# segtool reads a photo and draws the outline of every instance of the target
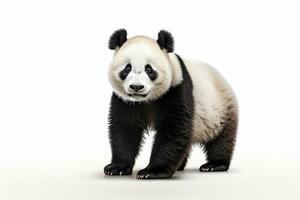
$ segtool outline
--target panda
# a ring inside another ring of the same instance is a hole
[[[137,36],[127,39],[127,30],[119,29],[112,34],[109,40],[109,48],[115,51],[108,72],[109,81],[113,89],[110,105],[109,116],[109,134],[112,156],[111,163],[104,167],[104,175],[131,175],[136,157],[143,142],[144,134],[153,129],[155,135],[149,165],[137,173],[137,179],[164,179],[171,178],[176,171],[183,171],[185,167],[193,144],[200,144],[203,148],[206,155],[207,162],[199,167],[201,172],[210,172],[227,171],[230,165],[236,139],[238,123],[238,104],[233,90],[223,77],[212,67],[204,62],[187,60],[174,53],[174,38],[168,31],[160,30],[157,40],[144,36]]]

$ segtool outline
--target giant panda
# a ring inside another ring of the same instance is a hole
[[[162,179],[171,178],[175,172],[184,170],[193,144],[201,144],[206,154],[207,162],[199,167],[201,172],[208,172],[227,171],[230,165],[236,139],[238,122],[238,104],[233,90],[221,75],[212,67],[204,62],[187,60],[174,53],[174,38],[168,31],[160,30],[157,40],[144,36],[137,36],[127,39],[127,32],[124,28],[114,32],[109,39],[109,48],[115,51],[108,72],[109,80],[113,90],[109,113],[109,136],[112,154],[111,163],[104,168],[104,174],[109,175],[131,175],[135,161],[142,143],[144,134],[150,130],[154,130],[155,136],[150,161],[147,167],[137,172],[137,179]]]

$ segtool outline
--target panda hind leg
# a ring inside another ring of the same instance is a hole
[[[201,166],[199,170],[202,172],[214,172],[227,171],[229,168],[234,148],[236,139],[238,119],[237,118],[237,113],[234,113],[229,116],[223,129],[219,135],[215,138],[205,144],[204,149],[206,153],[207,163],[206,163],[202,165]]]

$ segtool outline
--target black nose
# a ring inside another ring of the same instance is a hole
[[[137,92],[143,89],[145,87],[142,85],[130,85],[129,87],[135,91]]]

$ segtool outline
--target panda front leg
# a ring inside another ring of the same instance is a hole
[[[143,129],[137,126],[127,124],[112,123],[110,126],[110,140],[112,155],[111,163],[104,168],[104,173],[107,175],[131,175],[132,171],[135,161],[135,159],[138,153],[142,139]]]
[[[157,131],[151,155],[150,162],[146,168],[141,170],[137,174],[137,179],[164,179],[171,178],[180,165],[183,160],[184,160],[190,145],[191,139],[190,124],[184,124],[178,120],[176,124],[170,121],[165,123],[156,129]]]
[[[177,171],[184,171],[185,168],[188,160],[188,154],[185,156],[184,157],[179,166],[177,169]]]

